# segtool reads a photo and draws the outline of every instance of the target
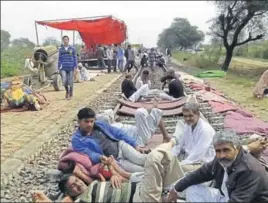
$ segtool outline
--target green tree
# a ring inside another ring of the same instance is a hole
[[[175,18],[172,23],[170,27],[162,31],[159,35],[158,41],[158,45],[161,45],[161,47],[165,46],[166,47],[178,48],[183,49],[193,48],[197,45],[202,41],[204,40],[204,33],[197,28],[196,26],[192,26],[188,20],[184,18]]]
[[[32,48],[32,50],[35,46],[35,43],[31,42],[28,38],[18,38],[20,39],[15,39],[12,41],[12,45],[13,47],[24,48]]]
[[[1,30],[1,52],[7,48],[8,48],[8,47],[10,43],[10,38],[11,36],[9,32],[4,30]]]
[[[244,1],[214,1],[221,15],[211,20],[212,24],[210,28],[210,34],[221,38],[224,46],[226,50],[226,55],[225,60],[221,68],[222,70],[227,71],[229,67],[233,54],[235,47],[243,45],[249,43],[247,42],[258,40],[264,38],[265,34],[265,29],[267,26],[265,19],[267,22],[268,1],[257,1],[248,0]]]
[[[59,42],[56,38],[52,37],[48,37],[44,40],[43,45],[44,46],[52,45],[59,46],[60,46],[61,42],[60,44],[60,40]]]

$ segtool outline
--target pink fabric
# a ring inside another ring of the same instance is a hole
[[[63,168],[67,165],[65,163],[70,160],[74,161],[77,165],[86,175],[91,176],[97,176],[98,173],[101,166],[100,164],[95,164],[97,165],[92,166],[92,163],[88,156],[85,155],[77,152],[75,152],[71,149],[67,149],[60,155],[60,159],[59,161],[58,168]]]
[[[79,164],[83,165],[85,169],[90,170],[90,169],[92,166],[91,159],[90,161],[89,157],[83,154],[76,152],[75,153],[72,149],[68,149],[64,152],[63,152],[62,156],[60,158],[60,162],[63,161],[71,160],[74,161]]]
[[[237,110],[237,106],[236,108],[234,105],[224,102],[214,101],[210,101],[208,102],[211,107],[212,107],[212,111],[215,113],[221,113],[229,111],[233,111]]]
[[[268,138],[268,123],[266,123],[258,119],[253,117],[252,115],[247,113],[247,112],[241,110],[237,110],[239,111],[233,112],[231,111],[227,112],[226,116],[224,120],[224,128],[233,130],[238,134],[244,134],[255,133],[261,135],[267,136]]]
[[[203,101],[211,101],[211,100],[215,101],[224,102],[228,102],[223,96],[221,93],[215,91],[211,91],[201,90],[202,91],[198,91],[197,93]]]
[[[196,90],[203,90],[205,88],[204,85],[201,84],[191,83],[190,82],[189,86],[191,89]]]
[[[236,112],[241,114],[242,115],[246,117],[251,117],[255,116],[251,113],[241,109],[237,110]]]

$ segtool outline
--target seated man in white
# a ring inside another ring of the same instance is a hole
[[[90,79],[89,73],[87,69],[81,64],[83,63],[78,63],[78,68],[80,71],[81,80],[84,81],[89,81]]]
[[[135,123],[134,125],[128,124],[124,124],[117,122],[114,121],[114,113],[112,109],[107,110],[102,113],[98,114],[97,115],[97,119],[105,121],[112,125],[114,127],[120,128],[122,130],[128,135],[135,138],[136,142],[141,146],[143,146],[147,145],[149,141],[155,132],[158,126],[163,136],[163,142],[167,142],[170,138],[166,129],[164,123],[162,119],[163,111],[157,108],[157,102],[155,99],[151,111],[150,109],[150,113],[144,108],[138,108],[135,113]]]
[[[149,85],[147,84],[142,85],[138,90],[134,85],[132,81],[132,76],[128,74],[125,77],[124,81],[122,82],[121,87],[122,92],[126,98],[130,100],[131,102],[135,102],[139,101],[141,97],[146,96],[148,96],[149,92]]]
[[[179,144],[175,146],[172,150],[175,156],[177,156],[181,162],[182,169],[186,172],[192,171],[200,167],[201,165],[214,159],[215,155],[215,151],[212,143],[215,133],[214,129],[210,125],[210,124],[203,120],[200,116],[199,105],[196,103],[186,103],[182,110],[185,122],[184,126],[183,135],[178,135],[182,133],[175,130],[174,136],[178,138]]]
[[[144,70],[142,73],[142,75],[138,77],[135,85],[136,89],[137,89],[141,88],[144,84],[148,84],[149,88],[151,88],[151,82],[149,78],[149,72],[148,70]]]

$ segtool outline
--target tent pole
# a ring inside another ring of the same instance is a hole
[[[73,46],[75,46],[75,29],[73,32]]]
[[[35,20],[35,28],[36,34],[37,46],[39,46],[39,40],[37,26],[37,22]]]

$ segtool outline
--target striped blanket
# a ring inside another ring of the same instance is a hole
[[[75,202],[132,202],[132,199],[135,192],[135,188],[136,184],[134,183],[126,182],[128,183],[123,183],[121,189],[119,189],[113,188],[110,182],[101,182],[95,181],[90,184],[85,192],[79,196]]]

